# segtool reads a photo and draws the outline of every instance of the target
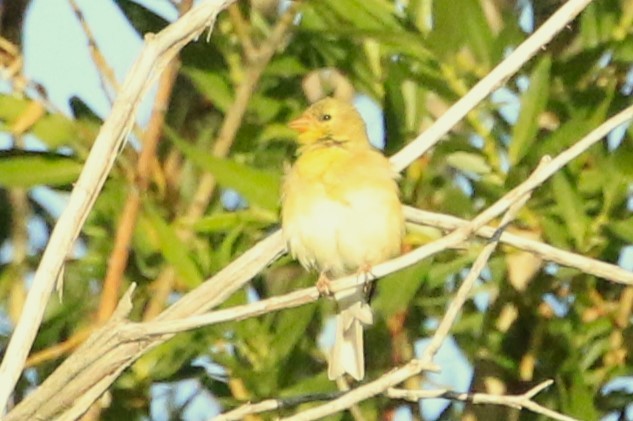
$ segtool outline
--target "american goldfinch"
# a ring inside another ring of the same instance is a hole
[[[305,268],[319,270],[320,276],[317,285],[321,292],[326,292],[329,279],[353,274],[366,275],[372,266],[399,254],[404,230],[404,219],[396,181],[397,175],[384,155],[370,145],[362,118],[351,104],[332,98],[325,98],[313,104],[299,118],[289,123],[290,127],[298,132],[298,158],[285,177],[282,190],[282,232],[290,252]],[[335,343],[329,359],[328,378],[335,379],[347,373],[357,380],[364,378],[363,326],[373,324],[373,316],[367,301],[364,286],[339,292],[334,295],[338,308]]]

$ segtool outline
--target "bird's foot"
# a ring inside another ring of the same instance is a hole
[[[333,296],[333,292],[332,292],[330,287],[331,285],[331,281],[327,276],[326,274],[322,272],[319,276],[318,281],[317,279],[316,287],[319,292],[321,296],[328,297],[329,297]]]
[[[372,266],[366,262],[365,264],[361,265],[357,271],[357,276],[360,277],[362,276],[364,283],[363,285],[365,293],[370,302],[375,290],[376,286],[375,282],[371,282],[371,280],[377,277],[371,272]]]

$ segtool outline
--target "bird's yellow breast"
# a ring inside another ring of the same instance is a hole
[[[399,253],[404,225],[401,205],[399,200],[395,174],[386,158],[380,153],[369,148],[350,150],[336,145],[304,152],[286,176],[283,187],[282,208],[282,231],[292,254],[307,268],[315,268],[335,276],[352,273],[361,268],[379,263]]]

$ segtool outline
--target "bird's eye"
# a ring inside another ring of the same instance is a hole
[[[324,121],[328,121],[332,119],[330,118],[332,118],[330,114],[325,114],[321,116],[321,120]]]

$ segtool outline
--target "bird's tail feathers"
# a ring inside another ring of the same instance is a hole
[[[373,324],[373,315],[370,307],[365,300],[363,287],[349,292],[337,293],[336,298],[339,308],[336,323],[336,336],[329,363],[328,376],[331,381],[347,373],[357,380],[361,380],[364,376],[365,367],[364,358],[363,330],[364,326]]]

